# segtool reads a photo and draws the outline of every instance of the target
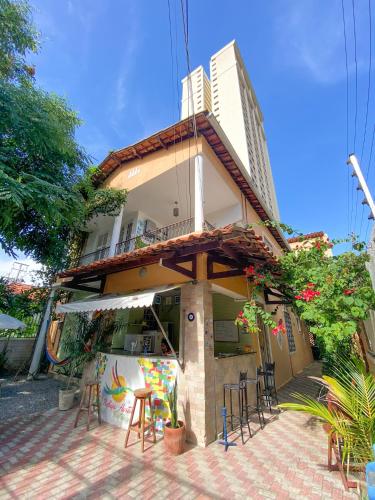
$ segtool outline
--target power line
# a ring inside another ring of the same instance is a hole
[[[357,128],[358,104],[358,75],[357,52],[357,47],[356,26],[356,22],[355,11],[354,0],[352,0],[352,7],[353,25],[354,47],[355,72],[355,109],[354,132],[353,151],[355,154],[356,150]],[[354,218],[353,233],[355,230],[357,222],[358,202],[358,189],[356,189],[355,200],[355,214]],[[354,183],[352,183],[352,184],[354,188]],[[353,197],[353,203],[354,201],[354,195]]]
[[[358,76],[357,53],[357,47],[356,28],[356,24],[355,11],[354,0],[352,0],[352,6],[353,24],[354,46],[355,71],[355,114],[354,129],[354,133],[353,152],[356,153],[356,146],[357,126],[358,104]]]
[[[346,31],[345,14],[344,0],[341,0],[342,12],[343,31],[344,37],[345,56],[346,78],[346,156],[349,157],[349,79],[348,62],[347,39]],[[350,173],[348,168],[347,171],[347,207],[348,235],[351,229],[350,212]]]
[[[174,76],[174,62],[173,49],[172,28],[171,13],[170,4],[170,0],[167,0],[168,6],[169,33],[170,43],[171,69],[172,67],[172,88],[173,90],[175,77]],[[176,135],[176,131],[174,126],[174,142],[175,164],[175,171],[177,190],[177,197],[180,204],[181,205],[180,187],[179,180],[177,162],[175,143]],[[177,94],[177,106],[179,111],[179,102],[178,91]],[[172,119],[174,123],[173,111],[172,108]],[[172,89],[172,96],[174,93]]]
[[[362,161],[365,144],[367,131],[368,116],[370,96],[371,82],[372,57],[372,27],[371,4],[371,0],[369,0],[368,6],[369,10],[369,60],[368,79],[367,98],[366,109],[365,122],[364,135],[362,144],[361,157],[361,163]]]

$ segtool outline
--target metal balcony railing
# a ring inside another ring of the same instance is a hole
[[[191,233],[194,231],[194,219],[190,218],[152,231],[146,231],[142,234],[118,243],[115,250],[116,255],[129,252],[141,248],[160,242],[164,241]],[[89,264],[95,261],[107,258],[109,255],[109,251],[110,247],[109,246],[81,256],[74,262],[72,262],[71,267],[76,267]],[[213,225],[206,221],[204,221],[204,230],[212,230],[216,228]]]
[[[107,258],[109,254],[109,250],[110,248],[109,246],[107,247],[101,248],[93,252],[83,255],[76,260],[77,261],[73,263],[73,267],[85,265],[89,264],[95,261]]]
[[[116,245],[116,254],[125,253],[157,243],[188,234],[194,232],[194,219],[190,218],[152,231],[146,231],[142,234],[124,241],[120,242]],[[206,221],[204,221],[204,230],[213,230],[215,227]]]

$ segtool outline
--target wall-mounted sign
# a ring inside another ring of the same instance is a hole
[[[190,312],[191,313],[188,313],[187,317],[188,321],[192,322],[193,320],[194,322],[195,317],[194,313]]]
[[[214,335],[215,341],[224,342],[232,342],[239,343],[239,331],[236,325],[233,320],[215,320],[214,323]]]

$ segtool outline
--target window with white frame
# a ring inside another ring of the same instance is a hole
[[[285,324],[287,336],[289,352],[292,353],[296,351],[295,341],[294,338],[292,328],[291,316],[290,316],[289,312],[285,311],[284,314],[285,320]]]

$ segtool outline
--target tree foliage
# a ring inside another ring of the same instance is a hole
[[[26,330],[21,331],[22,336],[32,336],[36,334],[38,323],[34,321],[34,317],[43,311],[48,294],[45,288],[34,287],[26,290],[21,293],[16,293],[12,288],[11,284],[7,283],[3,278],[0,278],[0,312],[14,317],[27,324]],[[14,330],[13,335],[19,335],[19,332],[15,331]]]
[[[126,199],[126,192],[109,189],[96,189],[94,183],[95,168],[88,168],[89,157],[75,140],[76,129],[81,123],[77,115],[62,98],[52,93],[47,93],[36,86],[32,68],[27,65],[26,58],[29,52],[35,52],[38,47],[38,34],[32,23],[30,9],[27,3],[22,1],[0,0],[0,201],[2,209],[0,213],[0,246],[9,254],[15,256],[15,251],[19,250],[54,269],[60,269],[66,265],[67,247],[72,240],[76,240],[89,218],[100,213],[114,215]]]
[[[25,58],[29,52],[36,52],[38,47],[38,34],[31,20],[31,10],[28,4],[23,1],[0,0],[0,80],[27,82],[33,75],[34,71],[32,67],[26,64]]]
[[[267,288],[280,290],[298,316],[304,320],[310,330],[315,336],[324,354],[329,357],[351,345],[351,340],[354,334],[360,331],[362,321],[367,318],[370,310],[375,308],[375,296],[366,264],[369,258],[365,251],[349,251],[333,257],[326,253],[334,244],[318,238],[313,244],[301,245],[296,251],[286,253],[279,258],[278,265],[271,268],[266,266],[258,267],[251,265],[244,269],[251,293],[250,299],[235,321],[250,332],[258,332],[256,319],[259,315],[267,325],[271,327],[273,333],[286,332],[282,322],[276,324],[271,314],[263,310],[256,302],[256,296]]]

